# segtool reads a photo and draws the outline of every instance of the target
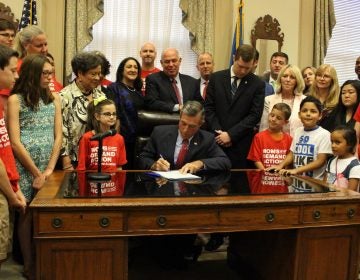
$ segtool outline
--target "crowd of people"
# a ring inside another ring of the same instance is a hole
[[[24,260],[24,275],[34,280],[34,254],[31,234],[32,216],[27,206],[54,170],[57,164],[65,171],[97,169],[97,156],[98,142],[91,139],[95,136],[115,128],[118,133],[105,138],[103,144],[104,155],[102,165],[107,172],[122,169],[144,169],[161,170],[178,169],[182,172],[196,173],[200,170],[227,170],[231,168],[255,168],[285,176],[303,174],[326,181],[339,187],[358,191],[360,175],[360,166],[357,149],[360,132],[360,56],[356,61],[355,71],[359,80],[348,79],[341,87],[338,82],[336,70],[330,65],[324,64],[317,68],[308,66],[301,70],[297,66],[289,64],[289,56],[284,52],[275,52],[271,57],[268,72],[261,76],[255,74],[259,53],[251,45],[241,45],[236,51],[233,64],[227,69],[214,72],[214,60],[210,53],[200,53],[196,64],[201,77],[197,79],[180,72],[182,57],[176,48],[168,48],[162,51],[160,59],[162,69],[156,68],[154,64],[157,54],[155,44],[146,42],[139,51],[140,63],[135,57],[126,57],[119,64],[116,73],[116,81],[112,82],[105,78],[110,72],[110,63],[100,51],[77,53],[71,63],[74,79],[65,88],[55,79],[54,60],[48,50],[46,34],[37,26],[30,26],[17,33],[10,22],[0,19],[0,140],[0,221],[0,263],[6,259],[11,235],[8,206],[18,209],[19,215],[16,225],[20,247]],[[156,127],[141,154],[135,154],[136,138],[139,134],[138,127],[138,111],[142,109],[180,115],[178,125]],[[277,155],[276,160],[269,160],[268,151]],[[221,238],[213,244],[210,249],[219,245]]]

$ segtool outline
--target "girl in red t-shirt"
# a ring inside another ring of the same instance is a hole
[[[90,139],[97,133],[103,133],[115,127],[117,116],[116,107],[113,101],[104,97],[99,97],[88,104],[88,127],[89,131],[84,134],[80,140],[79,144],[78,161],[78,170],[97,170],[98,166],[98,147],[99,141]],[[103,145],[102,160],[101,165],[103,171],[108,172],[115,171],[122,168],[120,167],[127,163],[125,146],[123,137],[119,134],[114,134],[116,135],[105,137],[102,141]]]

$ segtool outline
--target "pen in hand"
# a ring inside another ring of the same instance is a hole
[[[161,170],[168,171],[170,167],[170,163],[165,159],[164,158],[162,154],[159,154],[160,157],[157,162],[159,166],[160,171]]]

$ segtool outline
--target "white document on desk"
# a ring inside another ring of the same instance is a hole
[[[179,170],[174,170],[170,171],[153,171],[151,172],[169,180],[186,180],[201,179],[201,177],[194,175],[190,173],[186,173],[184,174],[179,172]]]

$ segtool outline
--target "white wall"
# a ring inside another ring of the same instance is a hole
[[[300,0],[293,0],[289,1],[283,0],[274,0],[270,1],[262,0],[244,0],[244,42],[251,44],[251,32],[258,18],[268,14],[277,19],[279,22],[281,30],[284,34],[284,42],[281,50],[289,55],[289,63],[297,65],[299,64],[299,49],[300,27]],[[234,11],[239,2],[238,0],[234,0]],[[273,52],[278,51],[275,48]],[[236,13],[234,12],[234,19]],[[261,52],[260,54],[260,61],[261,59]]]

